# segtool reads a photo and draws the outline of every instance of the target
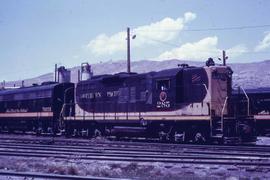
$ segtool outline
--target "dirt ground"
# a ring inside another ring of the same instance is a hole
[[[0,157],[0,170],[24,172],[33,172],[62,174],[86,176],[88,175],[106,177],[140,179],[170,179],[174,180],[183,179],[226,179],[230,180],[239,179],[270,179],[270,170],[256,167],[251,167],[247,168],[238,166],[198,165],[182,164],[147,163],[124,162],[98,161],[88,161],[77,159],[70,159],[62,160],[51,158],[31,158],[9,157]]]
[[[175,180],[182,179],[225,179],[229,180],[244,179],[270,179],[270,169],[258,167],[243,167],[235,165],[233,166],[207,165],[198,164],[194,165],[193,164],[151,163],[126,162],[118,161],[103,161],[81,160],[79,157],[67,159],[43,158],[35,158],[13,157],[0,156],[0,171],[34,172],[45,173],[53,174],[51,173],[66,175],[94,176],[118,178],[145,179],[156,179],[154,180],[165,179]],[[265,138],[259,137],[257,144],[260,145],[270,145],[270,138]],[[17,180],[23,178],[17,178],[0,176],[0,180],[3,179]]]

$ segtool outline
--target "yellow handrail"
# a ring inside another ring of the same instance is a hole
[[[225,108],[227,103],[228,97],[228,95],[225,99],[222,110],[221,123],[221,127],[223,132],[223,128],[224,114]]]
[[[250,102],[249,98],[244,89],[240,86],[240,87],[244,93],[247,99],[247,114],[249,117],[250,111],[249,113],[250,109],[249,111]]]

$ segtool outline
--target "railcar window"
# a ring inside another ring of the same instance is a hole
[[[18,101],[17,103],[17,107],[20,108],[21,108],[21,101]]]
[[[35,99],[36,98],[36,94],[34,92],[30,92],[32,93],[29,93],[29,99]]]
[[[22,100],[23,98],[23,94],[15,94],[14,96],[14,100]]]
[[[3,100],[9,101],[13,100],[13,96],[14,98],[13,94],[8,94],[10,95],[5,95],[3,98]]]
[[[41,91],[37,92],[37,97],[50,97],[51,95],[51,91],[50,91],[46,90],[48,91]]]
[[[35,107],[37,105],[37,101],[35,99],[31,102],[33,103],[33,107]]]
[[[136,101],[136,87],[131,87],[130,90],[130,101],[131,103],[135,103]]]
[[[29,97],[29,93],[24,93],[23,95],[23,99],[28,99]]]
[[[170,87],[170,80],[158,80],[156,86],[157,90],[168,90]]]
[[[142,101],[146,101],[146,95],[147,97],[146,92],[147,91],[143,91],[141,92],[140,93],[140,100]]]
[[[94,86],[96,85],[88,84],[84,86],[83,87],[84,90],[90,89],[88,90],[92,90],[97,87]]]
[[[123,88],[120,88],[119,90],[119,94],[118,103],[127,103],[129,98],[129,88],[127,87]]]
[[[213,79],[219,79],[223,81],[226,81],[227,77],[227,75],[223,73],[220,73],[216,71],[212,72],[212,75]]]

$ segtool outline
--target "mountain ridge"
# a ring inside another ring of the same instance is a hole
[[[270,73],[269,69],[270,65],[270,60],[264,60],[264,61],[248,63],[229,63],[228,65],[232,68],[233,72],[233,87],[241,86],[244,88],[270,87]],[[173,59],[164,61],[143,60],[139,61],[135,61],[131,63],[131,72],[143,73],[153,71],[158,71],[164,69],[173,68],[178,66],[178,64],[188,64],[192,66],[204,66],[206,62],[196,61],[190,61],[184,60]],[[108,61],[103,63],[99,63],[91,64],[94,74],[94,75],[109,74],[113,74],[121,72],[126,72],[126,60],[121,60],[119,61]],[[32,78],[24,80],[24,86],[30,86],[34,83],[40,84],[46,81],[54,81],[54,73],[48,73]],[[80,69],[79,65],[71,68],[67,68],[71,70],[71,82],[77,82],[78,78],[78,70]],[[22,80],[15,81],[5,82],[5,86],[19,86],[22,84]],[[220,60],[218,64],[221,64]]]

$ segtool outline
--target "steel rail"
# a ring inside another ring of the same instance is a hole
[[[120,178],[112,178],[106,177],[88,176],[89,175],[85,176],[69,175],[50,174],[41,173],[31,172],[20,172],[4,171],[0,171],[0,176],[4,176],[21,177],[25,177],[38,178],[61,179],[68,180],[66,179],[79,180],[126,180],[128,179]]]
[[[73,153],[66,153],[44,152],[32,151],[28,152],[15,150],[7,150],[0,150],[0,156],[10,156],[31,157],[52,158],[71,159],[92,160],[109,161],[113,161],[146,162],[151,162],[174,163],[179,163],[212,164],[235,165],[235,164],[240,165],[270,166],[270,158],[261,158],[239,157],[223,157],[219,155],[215,157],[215,156],[201,156],[196,155],[191,156],[185,155],[154,155],[132,154],[119,154],[113,153],[109,154],[103,153],[92,153],[87,154]]]
[[[46,154],[59,155],[57,154],[66,155],[71,155],[92,156],[107,156],[138,157],[145,157],[166,158],[171,158],[194,157],[198,158],[202,157],[203,158],[207,157],[212,158],[218,158],[216,157],[217,155],[219,159],[248,159],[246,158],[253,159],[259,159],[270,160],[270,154],[265,155],[243,154],[236,153],[216,152],[204,152],[196,151],[184,152],[180,154],[175,152],[169,153],[163,154],[165,153],[145,153],[141,152],[139,153],[132,151],[107,151],[107,150],[102,152],[100,151],[83,152],[74,150],[73,151],[65,150],[66,151],[60,150],[52,150],[30,149],[30,148],[26,150],[25,149],[14,149],[10,148],[6,147],[8,148],[0,148],[0,152],[27,153],[31,153],[36,154],[34,153]],[[223,157],[220,156],[222,155]]]
[[[118,148],[113,148],[91,149],[87,149],[75,147],[61,147],[63,146],[55,147],[45,146],[41,147],[22,145],[12,145],[6,144],[8,145],[4,145],[0,143],[0,151],[4,151],[8,149],[10,150],[23,151],[21,150],[27,151],[31,151],[35,150],[35,152],[52,152],[56,154],[57,153],[77,153],[90,155],[90,154],[94,155],[110,153],[119,154],[135,154],[140,156],[147,155],[175,155],[179,156],[182,154],[188,155],[192,155],[196,154],[199,155],[207,155],[238,156],[255,157],[259,157],[270,158],[270,152],[266,154],[267,153],[259,154],[254,154],[253,152],[249,153],[241,153],[236,151],[234,152],[223,152],[204,150],[205,151],[183,150],[182,151],[168,150],[164,151],[151,149],[145,150],[147,149]]]
[[[94,146],[96,150],[99,146],[100,148],[109,147],[117,147],[122,146],[133,148],[137,147],[139,150],[142,146],[143,147],[148,151],[150,146],[152,148],[150,149],[157,148],[161,150],[159,151],[166,151],[163,149],[173,149],[180,150],[184,148],[193,149],[199,149],[206,150],[204,149],[213,150],[227,150],[234,151],[232,150],[239,151],[243,151],[264,152],[270,152],[270,146],[230,146],[204,145],[200,145],[180,144],[170,144],[150,143],[145,143],[115,142],[108,142],[110,143],[104,142],[86,142],[81,144],[77,143],[75,145],[78,147],[82,147],[85,149],[93,149]],[[45,144],[47,143],[37,142],[38,143],[31,141],[33,140],[20,141],[16,141],[16,140],[12,141],[4,142],[0,140],[0,144],[7,143],[30,143],[34,144],[33,143],[37,146],[44,147],[45,145],[49,145],[49,143]],[[51,148],[52,147],[56,145],[60,145],[63,147],[74,147],[74,144],[72,145],[62,145],[62,143],[58,144],[58,143],[50,144]],[[67,143],[65,144],[69,144],[71,143]]]
[[[145,143],[139,142],[126,142],[120,141],[98,142],[93,142],[88,140],[74,139],[66,139],[60,138],[62,139],[55,139],[54,144],[62,144],[64,143],[79,146],[84,146],[82,147],[87,148],[90,146],[121,146],[138,147],[142,146],[147,147],[147,146],[153,148],[153,147],[164,148],[172,149],[173,148],[177,149],[178,148],[201,149],[226,150],[249,151],[262,151],[269,152],[270,150],[270,146],[264,145],[240,145],[242,146],[236,145],[205,145],[183,144],[173,144],[163,143],[143,142]],[[15,143],[16,142],[25,143],[46,144],[50,144],[50,143],[49,139],[36,139],[10,138],[6,138],[0,137],[0,143],[4,140]]]
[[[186,158],[182,157],[178,159],[176,158],[166,158],[134,157],[130,157],[108,156],[81,156],[75,155],[73,156],[60,154],[60,155],[47,154],[29,153],[21,153],[15,152],[17,153],[8,152],[4,153],[0,152],[0,156],[10,156],[23,157],[44,158],[69,159],[91,160],[98,161],[103,161],[124,162],[157,162],[161,163],[188,164],[199,164],[220,165],[233,165],[254,166],[260,166],[269,167],[270,169],[270,161],[263,162],[262,163],[263,159],[240,159],[242,160],[237,159],[233,159],[211,158],[200,158],[196,157],[192,158]]]

